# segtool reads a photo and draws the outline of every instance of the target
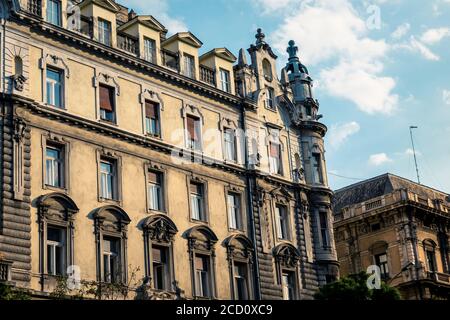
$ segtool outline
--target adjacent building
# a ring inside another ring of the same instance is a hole
[[[404,299],[450,299],[449,239],[450,235],[450,196],[445,193],[391,174],[386,174],[336,191],[334,202],[336,247],[342,276],[366,271],[369,266],[378,266],[382,280],[399,289]]]
[[[320,122],[319,105],[312,92],[312,80],[307,69],[299,60],[295,43],[288,43],[289,61],[280,73],[277,69],[277,57],[259,29],[254,44],[236,56],[225,48],[203,50],[203,44],[191,31],[172,34],[152,15],[139,15],[113,0],[2,0],[0,8],[1,67],[0,160],[1,173],[0,250],[2,257],[0,279],[16,286],[30,289],[35,295],[45,296],[53,292],[60,276],[80,276],[82,280],[104,283],[128,283],[133,275],[150,297],[197,299],[311,299],[320,286],[337,279],[338,267],[332,224],[331,191],[328,186],[323,137],[328,129]]]

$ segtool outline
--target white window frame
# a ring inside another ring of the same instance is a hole
[[[242,205],[241,194],[236,193],[232,192],[228,192],[227,196],[228,206],[228,210],[229,228],[233,230],[243,230],[242,211]],[[232,201],[230,200],[233,199]],[[237,204],[235,203],[238,202]]]
[[[144,60],[145,60],[152,63],[156,63],[156,41],[150,38],[146,37],[144,37]],[[151,46],[148,44],[152,43],[152,45]]]
[[[64,108],[64,71],[55,68],[49,67],[51,68],[46,68],[45,73],[46,71],[46,100],[47,104],[58,108]],[[56,87],[58,83],[58,82],[53,79],[50,79],[47,75],[47,74],[50,69],[51,71],[59,74],[61,80],[59,84],[60,86],[60,105],[56,105],[55,97]],[[51,88],[50,93],[48,89],[48,88],[49,84]]]
[[[45,185],[56,188],[64,188],[65,184],[64,174],[65,172],[64,164],[65,166],[64,156],[64,152],[63,147],[56,147],[47,145],[45,151],[45,168],[46,172],[45,177]],[[59,159],[54,159],[49,157],[47,152],[49,148],[50,149],[57,151],[59,155]],[[56,185],[55,172],[56,170],[57,172],[59,183],[60,184]],[[52,168],[52,172],[49,172],[49,168],[48,164],[49,160],[51,163],[50,167]],[[55,166],[57,167],[55,171]]]
[[[116,200],[115,193],[116,185],[115,187],[117,176],[117,170],[116,166],[117,164],[113,161],[115,160],[100,159],[100,168],[99,166],[100,174],[100,198],[107,200]],[[103,171],[102,168],[102,164],[103,164],[106,163],[110,165],[111,167],[111,173]],[[108,177],[112,178],[111,179],[111,190],[108,190]]]
[[[231,91],[231,79],[230,72],[227,70],[220,68],[219,71],[220,72],[221,88],[224,91],[230,93]]]
[[[50,23],[58,26],[62,26],[62,1],[60,0],[46,0],[46,21]],[[50,8],[55,9],[53,5],[51,7],[49,3],[56,4],[57,8],[56,7],[57,10],[55,14],[54,10],[51,10],[51,17],[49,17],[49,12]],[[55,22],[53,18],[56,18],[52,15],[56,15],[57,20],[55,24]]]
[[[109,46],[113,45],[112,44],[112,25],[110,21],[104,19],[98,18],[98,41],[103,44]]]

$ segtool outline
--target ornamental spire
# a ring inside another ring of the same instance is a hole
[[[257,35],[256,33],[255,37],[257,40],[256,39],[256,44],[257,46],[265,44],[264,38],[265,40],[265,34],[263,33],[261,28],[258,28],[257,31]]]

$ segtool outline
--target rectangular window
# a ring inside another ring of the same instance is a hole
[[[160,135],[160,125],[159,110],[159,106],[157,103],[149,101],[145,101],[145,119],[146,133],[150,135],[159,137]]]
[[[433,272],[432,273],[437,271],[436,264],[436,260],[435,251],[431,250],[426,250],[427,265],[428,265],[429,272]]]
[[[187,121],[186,119],[187,127],[187,148],[188,148],[199,151],[201,150],[201,126],[200,119],[196,117],[191,116],[187,116]]]
[[[111,23],[108,21],[99,18],[98,21],[98,34],[99,42],[103,43],[104,45],[111,46]]]
[[[286,207],[281,205],[277,205],[275,209],[275,213],[277,232],[278,239],[283,240],[289,240],[290,235],[289,230],[289,219]]]
[[[55,69],[48,68],[46,72],[47,97],[47,104],[60,108],[64,107],[63,106],[63,72],[59,70]]]
[[[234,281],[235,299],[238,300],[248,300],[249,298],[248,282],[247,265],[242,263],[234,263]]]
[[[150,210],[159,211],[164,211],[163,190],[163,174],[159,172],[149,171],[148,174],[148,185],[149,207]]]
[[[229,222],[229,227],[232,229],[238,230],[242,230],[242,219],[241,214],[242,216],[241,205],[241,199],[239,194],[233,193],[229,193],[227,197],[228,197]]]
[[[59,228],[49,227],[47,229],[47,271],[49,275],[57,276],[61,276],[65,274],[66,268],[66,261],[65,257],[66,253],[65,244],[65,230]]]
[[[282,277],[282,282],[283,300],[295,300],[295,280],[294,273],[290,272],[283,272]]]
[[[231,92],[231,88],[230,75],[229,71],[222,69],[220,69],[220,73],[221,89],[226,92]]]
[[[115,89],[111,87],[104,85],[100,84],[99,89],[100,112],[100,116],[101,120],[107,121],[110,122],[114,122],[115,120],[115,103],[114,101]]]
[[[195,290],[196,296],[203,297],[211,297],[211,279],[209,261],[209,257],[196,255],[195,258]]]
[[[195,77],[195,60],[193,56],[186,54],[184,54],[184,75],[186,76],[194,79]]]
[[[168,253],[168,249],[163,247],[152,247],[153,271],[153,278],[154,288],[158,290],[166,290],[166,291],[170,289],[170,284],[169,277],[170,273],[169,268]]]
[[[55,146],[48,145],[46,148],[46,160],[45,167],[46,165],[45,182],[46,185],[58,188],[64,188],[64,155],[63,148]]]
[[[204,200],[204,186],[201,184],[195,183],[191,183],[190,185],[191,201],[191,211],[192,218],[193,220],[202,221],[206,221],[205,210],[204,205],[205,207]]]
[[[116,197],[116,178],[117,180],[116,173],[116,165],[115,161],[103,159],[100,164],[100,197],[103,199],[114,200]]]
[[[269,87],[266,87],[267,91],[266,92],[266,107],[272,109],[274,109],[274,98],[275,94],[274,93],[274,89]]]
[[[156,43],[153,39],[145,38],[144,39],[144,59],[147,61],[152,63],[156,63]]]
[[[320,222],[320,226],[322,242],[322,246],[326,249],[330,247],[329,235],[328,224],[328,214],[325,212],[320,212],[319,215]]]
[[[321,155],[317,153],[313,153],[312,157],[313,163],[313,168],[314,182],[316,183],[323,184],[323,178],[321,164]]]
[[[224,128],[224,134],[225,154],[225,159],[231,161],[237,161],[236,142],[236,137],[235,130],[228,128]]]
[[[61,18],[61,1],[57,0],[47,0],[47,4],[46,2],[47,7],[46,14],[47,22],[48,22],[55,25],[60,26],[62,25]]]
[[[384,279],[388,279],[389,277],[389,271],[388,264],[387,255],[388,254],[384,253],[375,256],[375,261],[376,265],[380,268],[381,274],[381,278]]]
[[[278,175],[282,174],[281,159],[281,145],[277,143],[271,142],[270,141],[269,148],[269,152],[270,152],[269,156],[269,160],[270,172],[273,174],[278,174]]]
[[[115,283],[120,281],[120,249],[120,241],[117,239],[106,237],[103,240],[103,264],[104,262],[103,269],[103,281],[109,283]]]

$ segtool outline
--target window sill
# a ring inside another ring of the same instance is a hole
[[[155,139],[162,141],[162,138],[160,134],[157,134],[145,133],[145,136],[146,138]]]
[[[164,215],[168,215],[167,211],[165,210],[160,210],[162,211],[151,209],[147,209],[147,213],[150,214],[158,215],[162,214]]]
[[[114,122],[102,119],[98,119],[98,122],[103,124],[108,125],[112,127],[118,127],[118,125],[114,120]]]
[[[51,108],[60,110],[65,111],[67,112],[68,110],[63,106],[58,106],[47,103],[45,103],[45,106]]]
[[[67,188],[65,187],[57,187],[45,184],[44,183],[43,189],[46,190],[51,190],[57,192],[62,192],[66,194],[70,193],[69,192]]]
[[[209,221],[201,220],[197,220],[191,217],[190,218],[190,222],[195,224],[202,225],[209,225]]]
[[[98,201],[102,203],[106,203],[114,205],[122,206],[122,202],[121,200],[109,199],[104,198],[100,197],[99,197]]]

